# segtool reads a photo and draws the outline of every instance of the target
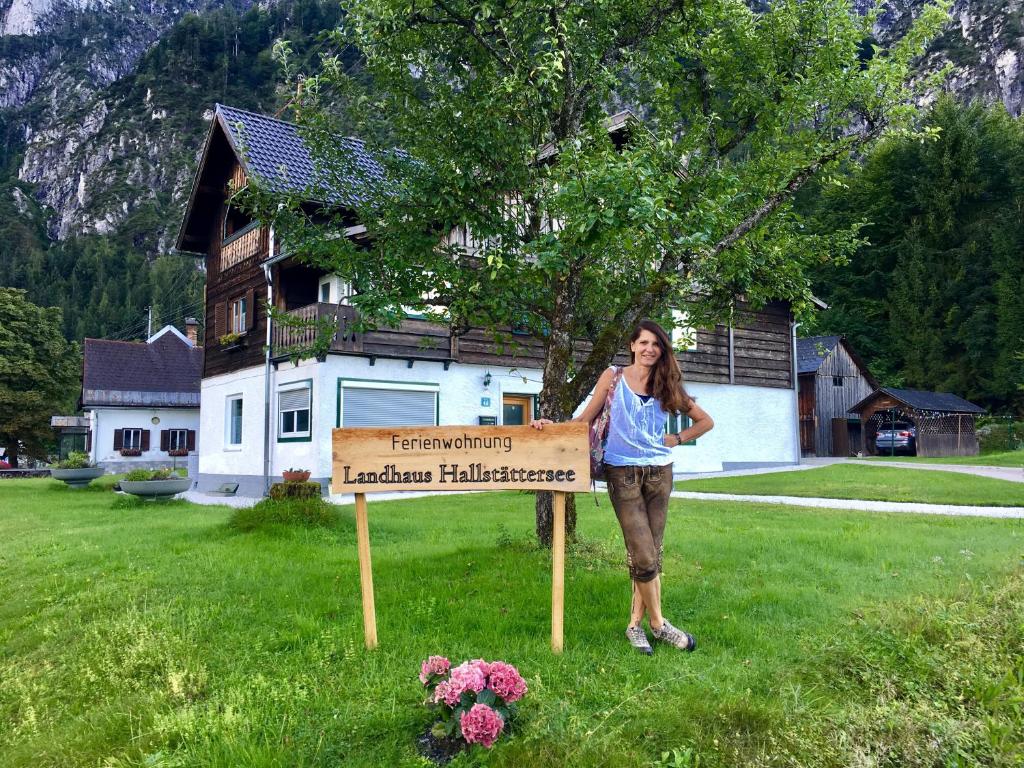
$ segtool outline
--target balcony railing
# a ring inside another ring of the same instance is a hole
[[[220,256],[220,267],[222,271],[226,270],[257,256],[263,250],[265,227],[256,226],[239,233],[226,242],[222,244]]]
[[[387,328],[358,333],[354,329],[358,313],[352,306],[318,303],[287,312],[296,319],[303,321],[302,325],[292,327],[275,322],[272,334],[273,355],[281,358],[297,347],[309,347],[314,342],[319,327],[326,325],[333,330],[329,348],[330,352],[363,354],[372,357],[449,362],[456,358],[457,344],[446,327],[420,319],[406,319],[396,330]]]

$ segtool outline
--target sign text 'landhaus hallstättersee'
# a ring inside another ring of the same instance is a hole
[[[332,491],[336,493],[365,493],[391,491],[449,490],[453,491],[517,489],[573,492],[590,490],[587,425],[580,423],[550,424],[541,431],[526,426],[494,427],[459,426],[392,428],[342,428],[333,430],[333,468]]]

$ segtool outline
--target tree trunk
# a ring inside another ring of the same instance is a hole
[[[19,468],[18,457],[18,443],[17,439],[12,439],[11,445],[7,446],[8,458],[8,462],[12,468],[16,469]]]
[[[553,494],[549,492],[537,492],[535,506],[536,516],[536,531],[539,542],[546,548],[550,548],[552,544],[553,530]],[[576,521],[576,494],[570,493],[566,495],[566,507],[565,514],[566,536],[567,540],[575,539]]]
[[[577,275],[569,274],[561,280],[556,296],[551,329],[547,342],[543,373],[543,385],[540,397],[540,416],[559,423],[568,420],[578,404],[572,396],[570,387],[567,381],[573,354],[573,333],[575,310],[578,303],[579,288]],[[539,492],[536,496],[536,528],[538,539],[543,546],[550,547],[552,542],[553,525],[552,496],[551,492]],[[566,536],[574,538],[576,525],[576,511],[574,498],[571,493],[566,500]]]

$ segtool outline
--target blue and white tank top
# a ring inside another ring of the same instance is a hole
[[[621,375],[612,398],[610,414],[608,437],[604,452],[604,462],[614,466],[660,466],[673,463],[671,448],[663,444],[669,414],[663,410],[660,401],[650,396],[645,402],[628,387],[625,375]]]

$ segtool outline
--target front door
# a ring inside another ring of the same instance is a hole
[[[529,423],[532,417],[531,410],[531,406],[532,398],[528,396],[514,395],[503,395],[503,425],[509,426],[514,425],[525,425]]]

